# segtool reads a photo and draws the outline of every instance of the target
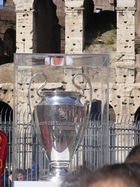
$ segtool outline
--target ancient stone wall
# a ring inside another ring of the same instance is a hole
[[[65,3],[64,0],[53,0],[53,1],[56,6],[56,13],[59,20],[59,24],[63,27],[65,27],[65,10],[64,9],[65,5],[64,7]]]
[[[126,115],[129,119],[132,115],[132,111],[130,115],[130,102],[131,104],[130,98],[132,87],[134,83],[135,79],[135,66],[134,68],[135,60],[135,0],[131,1],[123,1],[118,0],[117,3],[117,51],[116,51],[118,56],[115,57],[117,57],[116,62],[114,62],[116,65],[116,81],[114,85],[115,89],[113,91],[112,89],[113,94],[113,98],[114,106],[112,107],[118,108],[117,111],[117,115],[120,116]],[[118,96],[118,97],[114,98],[114,96],[116,92]],[[118,104],[115,103],[118,101]]]
[[[8,104],[13,110],[14,105],[13,107],[13,97],[14,91],[13,93],[14,85],[13,87],[14,77],[14,71],[13,64],[8,64],[6,65],[1,65],[0,68],[0,101],[2,101]]]
[[[13,1],[11,0],[7,0],[3,8],[0,9],[0,38],[4,39],[3,38],[3,36],[6,30],[11,27],[15,28],[15,20],[16,16],[15,11],[15,6]]]
[[[83,40],[84,42],[83,33],[83,13],[83,5],[84,1],[82,0],[76,0],[74,1],[70,0],[66,0],[65,3],[65,53],[81,53],[83,50]]]
[[[16,29],[17,35],[16,33],[17,49],[16,53],[25,52],[29,53],[33,52],[33,19],[33,1],[29,1],[27,4],[27,2],[15,0],[16,14]]]
[[[94,8],[95,13],[97,9],[98,10],[114,10],[115,5],[114,7],[114,5],[115,1],[113,0],[103,0],[105,1],[99,0],[94,0],[95,7]]]

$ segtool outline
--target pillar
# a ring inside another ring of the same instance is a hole
[[[134,83],[135,79],[135,70],[134,66],[135,60],[135,9],[135,0],[127,0],[121,1],[123,0],[117,0],[117,9],[116,7],[117,13],[117,46],[116,73],[117,77],[116,78],[117,83],[122,83],[127,82],[127,84],[130,83]]]
[[[117,0],[117,9],[116,7],[117,15],[117,48],[116,69],[116,93],[121,93],[120,101],[119,116],[117,116],[116,121],[117,121],[116,128],[118,128],[119,133],[116,137],[115,142],[116,142],[116,146],[127,146],[129,145],[131,140],[131,146],[133,146],[134,142],[134,141],[130,139],[135,137],[130,137],[126,139],[125,135],[120,135],[119,129],[120,127],[120,123],[122,128],[130,128],[132,121],[129,120],[132,118],[130,110],[129,111],[130,107],[131,92],[133,85],[134,87],[135,79],[135,12],[136,10],[135,5],[136,1],[134,0]],[[121,152],[117,151],[116,156],[117,160],[121,162],[124,161],[125,157],[126,157],[125,152],[121,151]]]
[[[65,3],[65,53],[73,53],[71,54],[78,53],[82,53],[83,49],[83,2],[84,4],[83,0],[66,0]]]
[[[28,1],[20,0],[14,0],[16,12],[16,44],[17,48],[16,52],[19,53],[32,53],[33,51],[33,0]]]
[[[132,1],[127,0],[123,1],[122,0],[118,0],[117,3],[117,52],[123,55],[123,59],[131,60],[134,61],[135,57],[135,9],[135,0],[130,0]]]

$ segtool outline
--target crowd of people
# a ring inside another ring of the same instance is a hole
[[[77,174],[75,175],[70,176],[66,177],[64,181],[62,182],[61,187],[140,187],[140,144],[138,144],[131,150],[126,159],[124,163],[118,163],[110,165],[106,165],[94,171],[91,171],[86,168],[80,168],[80,171],[77,171]]]
[[[12,183],[13,179],[15,181],[31,181],[38,180],[39,173],[38,166],[34,160],[32,162],[32,168],[24,169],[26,170],[19,168],[21,169],[15,169],[17,170],[13,173],[11,170],[10,173],[6,167],[4,174],[1,178],[1,187],[12,187]]]
[[[123,163],[117,163],[110,165],[105,165],[101,168],[98,169],[94,171],[92,171],[87,168],[82,166],[80,167],[70,175],[66,176],[61,185],[61,187],[140,187],[140,144],[136,145],[136,147],[135,145],[129,153],[126,159]],[[36,176],[35,178],[35,172],[37,175],[38,171],[36,165],[37,164],[33,162],[31,171],[25,171],[21,169],[17,169],[15,175],[16,173],[16,179],[14,179],[18,181],[31,180],[37,180]],[[4,176],[6,177],[2,179],[2,187],[10,187],[12,183],[12,174],[5,170],[6,172]]]

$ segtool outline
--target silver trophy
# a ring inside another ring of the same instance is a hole
[[[82,96],[79,92],[72,92],[61,90],[47,90],[43,89],[47,82],[47,76],[43,73],[36,73],[31,79],[29,86],[28,97],[29,101],[29,105],[32,115],[33,121],[35,125],[35,131],[40,145],[45,151],[47,158],[49,162],[49,174],[43,178],[47,180],[54,181],[61,180],[67,173],[70,163],[82,140],[84,136],[85,129],[88,123],[89,119],[91,105],[92,95],[92,87],[89,78],[84,74],[79,74],[75,75],[73,79],[73,83],[77,88],[82,89],[79,85],[75,83],[75,78],[78,76],[82,76],[87,82],[89,86],[89,101],[83,105],[80,100]],[[38,105],[34,106],[34,110],[31,110],[30,92],[33,79],[38,76],[44,76],[45,82],[37,89],[37,93],[41,100]]]

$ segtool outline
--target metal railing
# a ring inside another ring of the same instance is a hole
[[[122,122],[117,122],[106,124],[109,131],[105,132],[103,126],[101,123],[100,119],[96,118],[89,122],[89,124],[86,130],[83,142],[80,147],[80,148],[75,157],[74,163],[76,167],[82,164],[86,165],[89,169],[95,169],[101,167],[104,163],[104,157],[107,157],[108,163],[123,162],[125,159],[128,153],[132,148],[136,144],[140,143],[140,122],[138,121],[134,123],[129,123],[124,121]],[[16,164],[17,168],[22,168],[24,171],[26,176],[26,180],[38,180],[39,176],[45,174],[47,171],[48,162],[46,158],[44,153],[39,145],[35,134],[33,128],[32,124],[27,124],[23,123],[16,126],[16,142],[16,151],[17,149],[16,156],[17,154],[16,160]],[[12,160],[12,149],[13,143],[12,133],[13,129],[12,112],[8,113],[0,111],[0,129],[6,133],[8,137],[8,151],[7,162],[5,172],[3,178],[3,186],[7,187],[7,177],[12,171],[12,162],[15,162],[15,160]],[[106,132],[108,137],[108,144],[104,144],[103,134],[105,134]]]

